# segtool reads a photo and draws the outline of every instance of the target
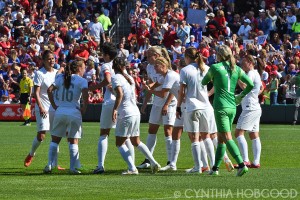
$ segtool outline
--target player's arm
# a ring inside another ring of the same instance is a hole
[[[108,86],[111,82],[111,75],[107,70],[104,75],[104,78],[101,82],[94,85],[91,85],[88,89],[91,91],[93,91],[97,89],[101,89],[103,87]]]
[[[213,80],[213,76],[212,67],[210,68],[209,69],[207,73],[202,80],[201,84],[204,85],[206,85]]]
[[[177,102],[176,115],[177,118],[180,118],[182,113],[181,110],[181,105],[184,100],[185,96],[185,91],[186,85],[181,83],[180,85],[180,89],[179,89]]]
[[[51,85],[47,90],[48,97],[52,107],[53,107],[53,108],[55,111],[58,107],[55,103],[53,95],[53,91],[57,89],[54,85]]]
[[[112,121],[115,122],[116,122],[117,116],[117,111],[121,103],[121,101],[123,97],[123,92],[120,86],[116,86],[118,87],[114,88],[114,90],[116,94],[116,98],[115,103],[113,108]]]
[[[40,92],[40,86],[35,85],[34,88],[34,94],[36,99],[36,103],[38,106],[40,111],[40,115],[42,118],[46,118],[47,114],[47,111],[46,111],[41,103]]]
[[[88,88],[83,88],[81,92],[82,92],[82,101],[83,99],[82,103],[81,112],[83,114],[85,113],[87,108],[89,95],[88,94]]]
[[[245,85],[246,83],[246,85],[245,89],[240,93],[242,94],[240,94],[242,98],[244,97],[253,89],[254,85],[252,80],[241,70],[240,73],[239,80],[241,80]]]
[[[240,80],[238,80],[238,84],[241,89],[244,90],[246,88],[246,84],[244,83]]]
[[[169,94],[163,107],[162,108],[162,112],[161,110],[162,115],[166,115],[168,111],[168,107],[172,100],[173,100],[174,96],[173,94],[169,93]]]
[[[150,89],[148,87],[147,90],[149,93],[156,95],[154,96],[157,96],[161,98],[165,98],[167,96],[170,89],[168,88],[163,88],[162,90],[158,91],[156,91],[152,89],[148,90]],[[173,96],[174,98],[174,95]]]
[[[208,91],[208,95],[209,97],[214,94],[214,87],[212,87],[211,90]]]

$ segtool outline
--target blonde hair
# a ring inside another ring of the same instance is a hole
[[[146,51],[148,52],[152,52],[156,54],[160,57],[164,57],[168,61],[170,66],[171,66],[171,60],[169,56],[168,52],[166,48],[163,48],[159,46],[152,46]]]
[[[191,59],[196,62],[201,72],[204,72],[205,70],[205,64],[202,58],[202,55],[198,52],[196,48],[192,47],[188,47],[190,48],[187,48],[185,52],[185,56],[190,58]]]
[[[217,50],[217,56],[220,62],[228,61],[230,63],[230,67],[232,71],[236,68],[235,67],[236,62],[231,50],[227,45],[220,45]]]
[[[160,57],[155,60],[155,64],[161,64],[167,66],[167,67],[170,71],[172,69],[170,61],[169,62],[166,58],[162,57]]]

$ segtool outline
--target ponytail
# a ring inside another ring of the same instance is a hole
[[[189,58],[195,62],[196,62],[197,65],[201,72],[202,74],[205,70],[205,64],[202,58],[201,52],[200,54],[195,47],[190,47],[188,48],[187,48],[185,52],[185,56]]]
[[[172,68],[171,60],[169,56],[169,54],[166,48],[163,48],[161,49],[162,55],[160,55],[168,61],[168,69],[171,70]]]
[[[74,74],[78,72],[78,67],[82,66],[83,62],[84,61],[79,61],[76,60],[72,61],[73,62],[67,64],[64,72],[64,85],[66,89],[70,89],[69,88],[71,84],[71,80],[72,74]]]
[[[217,51],[217,55],[220,62],[228,61],[230,65],[231,71],[234,71],[235,69],[236,62],[231,50],[227,45],[222,45],[218,47]]]
[[[124,76],[124,77],[131,86],[133,83],[129,76],[129,75],[124,72],[124,67],[126,66],[126,62],[124,58],[118,57],[114,59],[113,62],[113,68],[116,74],[118,74],[118,73]]]

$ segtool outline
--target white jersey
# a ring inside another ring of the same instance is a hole
[[[108,63],[104,63],[101,67],[100,74],[100,79],[101,81],[104,80],[106,72],[107,74],[108,72],[111,76],[111,78],[114,74],[114,70],[112,68],[112,62],[114,61],[112,61]],[[110,91],[108,86],[106,86],[106,88],[104,96],[104,105],[114,104],[116,97],[115,99],[114,93],[113,95],[111,91]]]
[[[70,86],[67,90],[64,85],[64,74],[59,74],[56,78],[54,83],[53,84],[57,89],[54,98],[57,105],[60,109],[59,108],[60,111],[65,110],[64,114],[66,111],[69,115],[68,109],[69,110],[73,108],[79,110],[80,110],[80,100],[82,93],[82,89],[87,88],[88,88],[88,85],[87,80],[76,74],[72,74]]]
[[[39,70],[35,72],[34,81],[34,85],[40,87],[40,91],[39,96],[40,94],[40,100],[43,107],[46,111],[53,110],[48,97],[47,90],[52,84],[55,80],[55,75],[56,77],[57,70],[55,69],[54,68],[52,72],[47,71],[44,67]],[[35,109],[38,110],[39,110],[39,108],[37,104],[35,104]]]
[[[181,69],[180,74],[180,83],[186,85],[186,97],[185,95],[186,103],[186,111],[189,112],[196,110],[202,109],[203,110],[208,108],[212,106],[211,105],[209,101],[207,90],[207,87],[201,84],[203,78],[206,74],[208,70],[209,66],[205,65],[205,70],[202,74],[196,63],[192,63]]]
[[[167,74],[164,79],[164,84],[163,82],[162,88],[165,88],[170,89],[170,93],[174,95],[177,100],[178,98],[178,94],[180,86],[179,81],[180,83],[180,78],[179,74],[172,70],[168,70]]]
[[[156,70],[155,70],[153,65],[149,64],[148,64],[147,68],[146,68],[148,76],[153,82],[156,82],[160,84],[161,85],[156,88],[155,87],[155,91],[160,91],[162,90],[162,86],[164,83],[164,77],[160,74],[156,73]],[[159,96],[154,96],[153,105],[160,106],[162,107],[164,105],[168,95],[167,94],[165,98],[157,97]],[[175,99],[170,103],[170,105],[174,105],[176,104]]]
[[[252,70],[247,73],[247,76],[251,79],[254,84],[254,86],[252,90],[244,97],[241,103],[243,111],[244,110],[257,110],[261,109],[258,97],[260,89],[262,84],[261,82],[261,78],[257,70]]]
[[[128,76],[131,80],[132,81],[132,85],[131,86],[122,74],[117,74],[112,77],[112,86],[114,90],[117,87],[121,87],[123,92],[123,97],[121,101],[121,103],[118,109],[118,118],[122,119],[123,118],[133,116],[139,116],[140,114],[139,109],[136,104],[136,100],[135,89],[134,81],[132,77]]]

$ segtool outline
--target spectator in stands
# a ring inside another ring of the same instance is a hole
[[[185,45],[187,47],[185,48],[191,47],[195,47],[197,50],[199,47],[199,43],[195,41],[195,37],[196,36],[192,35],[190,37],[190,42]]]
[[[86,70],[83,76],[88,82],[88,83],[92,81],[93,74],[94,75],[96,75],[95,64],[94,66],[95,60],[96,59],[92,56],[89,56],[87,61],[87,65]]]
[[[178,21],[176,28],[177,36],[182,42],[183,45],[185,45],[185,44],[190,42],[190,26],[188,25],[187,24],[185,20],[181,20],[183,21]]]
[[[244,22],[243,25],[241,25],[237,34],[243,38],[243,40],[247,40],[249,38],[249,34],[252,29],[250,25],[251,23],[252,22],[248,19],[246,19],[242,22]]]
[[[125,59],[126,61],[129,55],[129,51],[126,49],[124,49],[124,43],[120,42],[122,43],[119,43],[117,53],[117,57],[121,57]]]
[[[175,61],[177,58],[178,56],[179,58],[182,53],[182,41],[179,39],[178,39],[174,41],[175,43],[174,47],[172,44],[171,47],[172,57],[172,61]]]
[[[98,23],[99,21],[102,25],[105,33],[108,34],[109,25],[110,26],[112,25],[111,21],[109,17],[105,16],[104,12],[104,8],[102,7],[99,12],[100,12],[98,19]]]
[[[139,58],[142,60],[144,60],[144,56],[145,57],[147,56],[145,55],[148,48],[149,49],[151,46],[149,38],[144,38],[144,42],[142,46],[140,46],[138,53],[139,54]]]
[[[101,39],[101,36],[104,44],[105,40],[105,33],[102,25],[98,20],[96,15],[93,16],[93,21],[89,23],[88,28],[90,35],[95,37],[95,40],[99,46]]]

